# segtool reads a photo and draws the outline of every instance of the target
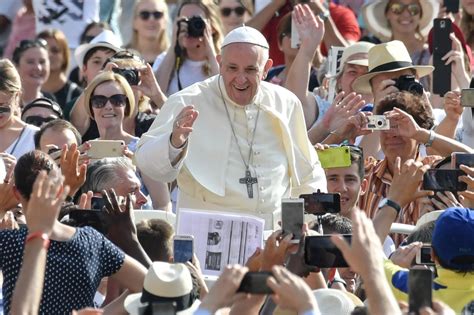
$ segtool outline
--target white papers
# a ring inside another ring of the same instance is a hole
[[[224,212],[208,211],[180,208],[178,212],[177,221],[177,234],[182,235],[194,235],[194,250],[200,262],[201,268],[204,275],[219,275],[225,266],[229,264],[239,264],[244,265],[248,259],[255,251],[257,247],[263,248],[263,238],[264,220],[259,218],[248,215],[239,215]]]
[[[334,98],[337,93],[336,88],[336,77],[338,70],[341,57],[345,47],[332,46],[329,51],[328,57],[329,61],[328,73],[325,75],[329,77],[328,99],[329,103],[332,103]]]

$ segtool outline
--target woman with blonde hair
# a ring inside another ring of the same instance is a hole
[[[168,15],[168,6],[164,0],[141,0],[136,3],[134,8],[133,31],[132,39],[127,48],[137,50],[148,63],[152,64],[158,55],[167,50],[169,46],[169,40],[167,35]]]
[[[178,16],[174,25],[171,45],[166,52],[157,57],[153,66],[159,84],[162,90],[168,95],[174,94],[182,89],[195,83],[206,79],[214,75],[218,74],[219,68],[216,60],[216,56],[219,52],[223,35],[217,4],[211,0],[185,0],[179,3],[177,12]]]
[[[20,119],[20,103],[22,91],[21,79],[14,65],[7,59],[0,59],[0,87],[0,158],[3,158],[7,168],[11,167],[17,159],[25,153],[35,149],[34,142],[34,134],[40,129],[32,125],[27,124]]]
[[[253,15],[254,9],[253,4],[251,0],[220,0],[219,3],[220,14],[225,34],[236,28],[245,24]]]

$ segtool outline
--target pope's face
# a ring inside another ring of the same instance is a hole
[[[265,48],[245,43],[233,43],[223,48],[222,53],[217,59],[220,66],[220,73],[223,78],[226,91],[229,97],[236,103],[243,106],[250,104],[256,94],[261,81],[263,80],[272,65],[272,60],[266,58]]]

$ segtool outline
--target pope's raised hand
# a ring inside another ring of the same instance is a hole
[[[193,125],[195,121],[198,116],[198,112],[192,104],[188,106],[184,107],[181,111],[176,117],[173,123],[171,138],[171,143],[173,147],[178,148],[182,147],[186,142],[190,134],[193,130]]]

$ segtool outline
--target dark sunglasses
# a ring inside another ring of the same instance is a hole
[[[225,17],[227,17],[231,15],[232,11],[234,11],[236,15],[240,17],[243,16],[246,10],[243,6],[240,6],[235,8],[231,8],[225,7],[227,8],[221,8],[221,15]]]
[[[148,20],[152,15],[155,20],[161,19],[163,17],[164,13],[159,11],[142,11],[137,15],[143,20]]]
[[[2,107],[4,106],[0,107],[0,114],[6,113],[10,113],[11,112],[11,108],[9,107]]]
[[[46,48],[47,46],[47,41],[41,38],[40,38],[32,40],[28,39],[20,41],[19,45],[17,47],[24,50],[32,47],[41,47]]]
[[[421,13],[421,9],[420,5],[415,3],[413,4],[407,4],[409,5],[398,3],[392,3],[389,7],[390,11],[393,13],[397,15],[401,15],[402,14],[404,10],[408,10],[408,11],[411,16],[415,16]]]
[[[45,117],[37,116],[30,116],[25,118],[25,122],[28,124],[30,124],[39,127],[46,123],[54,120],[58,118],[54,116]]]
[[[104,64],[104,65],[108,63],[109,62],[116,60],[130,59],[146,64],[146,61],[140,56],[128,50],[123,50],[119,51],[107,59],[107,60]]]
[[[109,100],[114,107],[122,107],[126,105],[128,100],[127,96],[123,94],[116,94],[109,97],[107,97],[103,95],[93,95],[90,100],[90,105],[95,108],[100,108],[98,109],[105,107],[105,106]]]

